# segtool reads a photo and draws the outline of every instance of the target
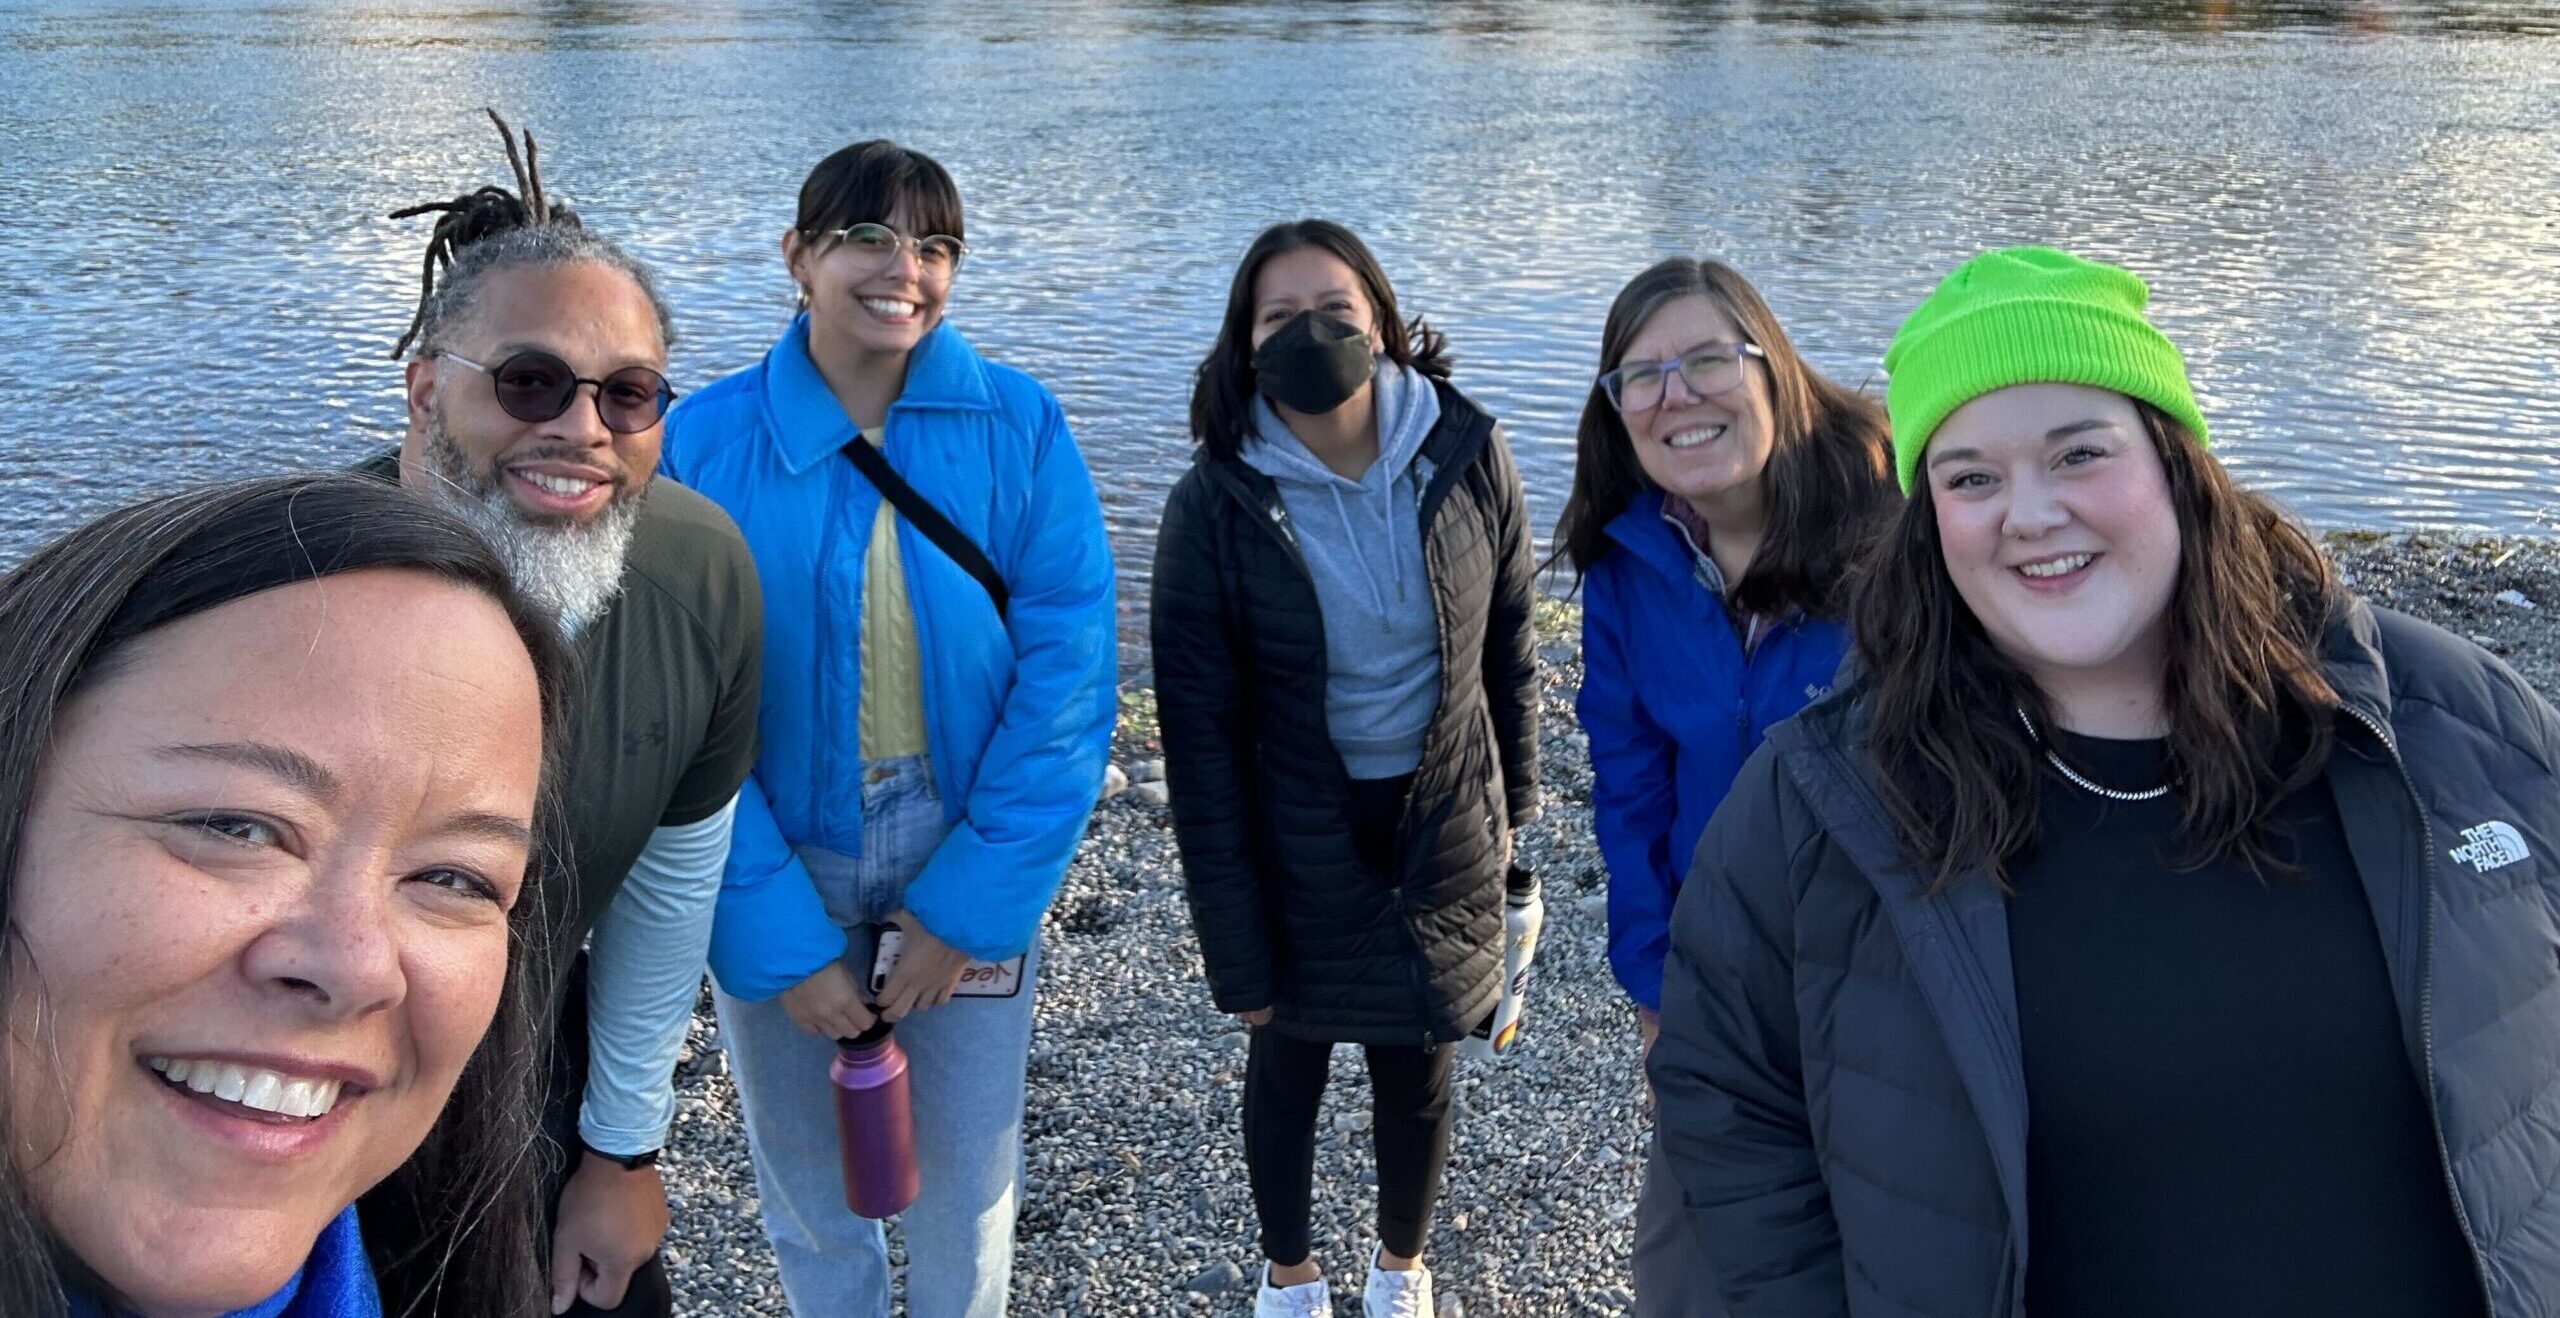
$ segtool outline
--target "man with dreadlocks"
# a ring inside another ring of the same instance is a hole
[[[754,758],[763,612],[752,560],[732,521],[713,504],[655,473],[671,391],[664,377],[670,316],[647,269],[544,195],[529,132],[522,155],[495,112],[518,188],[489,187],[393,216],[435,214],[416,315],[393,355],[407,354],[408,431],[398,451],[364,464],[465,514],[496,544],[527,592],[554,610],[584,659],[588,684],[556,782],[568,806],[567,869],[552,872],[575,896],[562,950],[584,948],[562,980],[548,1128],[556,1215],[550,1269],[554,1312],[669,1315],[673,1301],[658,1248],[670,1219],[655,1160],[674,1115],[673,1070],[700,985],[737,794]]]

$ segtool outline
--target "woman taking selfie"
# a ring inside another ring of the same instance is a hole
[[[1531,549],[1519,481],[1495,422],[1447,383],[1439,334],[1401,317],[1385,275],[1360,239],[1329,221],[1303,220],[1265,230],[1238,265],[1218,337],[1198,371],[1190,411],[1197,456],[1169,498],[1157,546],[1151,624],[1157,695],[1177,839],[1214,1003],[1251,1027],[1243,1113],[1245,1150],[1267,1261],[1255,1311],[1264,1318],[1332,1312],[1309,1230],[1315,1125],[1334,1043],[1363,1044],[1372,1088],[1380,1239],[1367,1276],[1365,1314],[1407,1317],[1434,1313],[1423,1250],[1448,1146],[1451,1046],[1493,1010],[1500,984],[1506,872],[1513,831],[1534,816],[1537,799]]]
[[[1897,465],[1909,496],[1858,592],[1858,685],[1772,733],[1709,828],[1676,912],[1655,1078],[1664,1144],[1721,1296],[1735,1314],[2544,1315],[2560,1290],[2560,1156],[2545,1116],[2560,1089],[2560,919],[2549,858],[2560,848],[2560,718],[2507,667],[2466,641],[2348,595],[2313,542],[2270,501],[2235,487],[2214,457],[2179,354],[2143,317],[2148,290],[2129,273],[2047,249],[2019,247],[1966,262],[1906,321],[1886,359]]]
[[[293,478],[168,496],[109,515],[49,546],[0,581],[0,875],[9,946],[0,974],[8,1025],[0,1061],[0,1310],[16,1318],[172,1318],[237,1311],[261,1318],[360,1318],[380,1312],[375,1265],[454,1312],[525,1318],[546,1311],[533,1242],[541,1217],[532,1160],[550,937],[534,872],[536,801],[567,666],[548,621],[522,601],[487,545],[459,521],[392,487],[356,478]],[[367,1220],[394,1213],[423,1224],[414,1256],[368,1259],[356,1202]]]
[[[1829,688],[1847,646],[1845,570],[1894,492],[1884,409],[1816,372],[1799,354],[1756,289],[1724,263],[1673,257],[1642,272],[1617,295],[1603,327],[1600,368],[1580,419],[1574,483],[1556,541],[1582,578],[1584,675],[1576,710],[1589,739],[1594,831],[1608,868],[1609,965],[1636,1008],[1647,1048],[1657,1032],[1672,905],[1701,831],[1765,731]],[[1649,1166],[1637,1224],[1635,1279],[1639,1310],[1650,1317],[1709,1302],[1675,1190],[1657,1160]]]
[[[804,309],[760,363],[698,392],[670,414],[662,466],[731,513],[755,558],[766,607],[760,758],[743,789],[710,952],[725,1043],[737,1071],[767,1231],[796,1314],[887,1318],[892,1274],[882,1227],[848,1210],[828,1073],[837,1041],[890,1021],[910,1067],[921,1194],[898,1218],[907,1253],[906,1311],[915,1318],[1001,1318],[1010,1277],[1039,928],[1098,796],[1116,714],[1114,577],[1097,496],[1057,400],[1030,376],[982,357],[946,316],[967,254],[961,195],[932,158],[882,140],[840,149],[806,178],[781,254]],[[954,995],[974,961],[1001,965],[1005,996]],[[893,938],[900,950],[875,1000],[868,991],[877,950]]]

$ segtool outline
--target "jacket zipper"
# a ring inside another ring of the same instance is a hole
[[[1388,885],[1390,904],[1398,924],[1405,929],[1417,956],[1407,963],[1407,977],[1419,1014],[1425,1023],[1421,1035],[1423,1047],[1438,1045],[1429,1023],[1433,1015],[1421,965],[1422,943],[1409,920],[1400,881]],[[1258,511],[1290,554],[1312,591],[1313,579],[1288,518],[1285,505],[1276,499],[1266,504],[1251,495],[1250,490],[1234,489],[1248,508]],[[1436,516],[1437,504],[1427,498],[1417,505],[1419,531],[1426,563],[1426,586],[1431,578],[1431,544],[1424,507]],[[1436,643],[1445,667],[1448,653],[1448,642],[1435,588],[1428,591],[1434,615]],[[1401,856],[1407,843],[1403,817],[1398,824],[1397,851]],[[1431,485],[1445,497],[1440,478],[1452,469],[1443,468]],[[1321,613],[1319,609],[1318,620],[1320,652],[1323,643]],[[1441,710],[1436,703],[1432,723],[1438,724]],[[1405,816],[1410,814],[1409,799]]]
[[[2422,1083],[2445,1185],[2473,1267],[2474,1279],[2480,1289],[2484,1315],[2494,1313],[2493,1291],[2481,1248],[2461,1197],[2446,1139],[2437,1093],[2433,1041],[2432,991],[2436,901],[2433,833],[2424,803],[2391,736],[2379,720],[2344,702],[2339,707],[2376,736],[2398,775],[2420,822],[2424,915],[2420,983]]]

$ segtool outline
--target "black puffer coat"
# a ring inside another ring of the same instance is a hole
[[[2028,1111],[2005,898],[1979,873],[1939,891],[1902,856],[1867,753],[1870,689],[1858,683],[1773,730],[1709,825],[1676,907],[1660,1039],[1651,1056],[1660,1137],[1697,1241],[1735,1318],[2025,1318]],[[2337,741],[2326,769],[2400,1010],[2399,1037],[2428,1098],[2455,1208],[2495,1318],[2560,1316],[2560,716],[2501,662],[2437,627],[2356,601],[2325,637],[2324,674],[2341,699]],[[2448,1295],[2426,1318],[2483,1311],[2476,1292]]]
[[[1507,835],[1536,811],[1537,687],[1532,626],[1533,558],[1519,477],[1494,420],[1445,384],[1437,384],[1442,416],[1421,447],[1433,470],[1419,510],[1439,640],[1442,684],[1400,830],[1395,884],[1383,886],[1357,860],[1350,829],[1350,777],[1326,730],[1327,661],[1320,604],[1272,481],[1236,459],[1201,454],[1170,495],[1160,530],[1151,597],[1155,682],[1171,801],[1192,911],[1215,1004],[1227,1012],[1274,1008],[1274,1029],[1298,1038],[1363,1043],[1454,1041],[1490,1011],[1498,994]]]

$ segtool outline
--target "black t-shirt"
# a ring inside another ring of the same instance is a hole
[[[2046,771],[2040,797],[2043,846],[2014,871],[2008,915],[2029,1111],[2027,1313],[2033,1318],[2271,1318],[2434,1318],[2482,1311],[2475,1270],[2459,1228],[2411,1041],[2405,1038],[2375,924],[2328,785],[2318,781],[2279,804],[2277,850],[2307,877],[2258,879],[2234,858],[2178,873],[2179,808],[2175,794],[2139,804],[2104,800]],[[2137,791],[2162,782],[2165,742],[2095,740],[2062,734],[2060,751],[2085,778]]]
[[[560,794],[567,813],[567,859],[577,878],[565,946],[574,950],[611,900],[657,827],[695,823],[717,812],[738,790],[756,758],[763,606],[750,553],[728,516],[713,503],[663,475],[652,482],[627,553],[621,592],[576,639],[585,672]],[[396,451],[359,464],[363,473],[397,480]]]

